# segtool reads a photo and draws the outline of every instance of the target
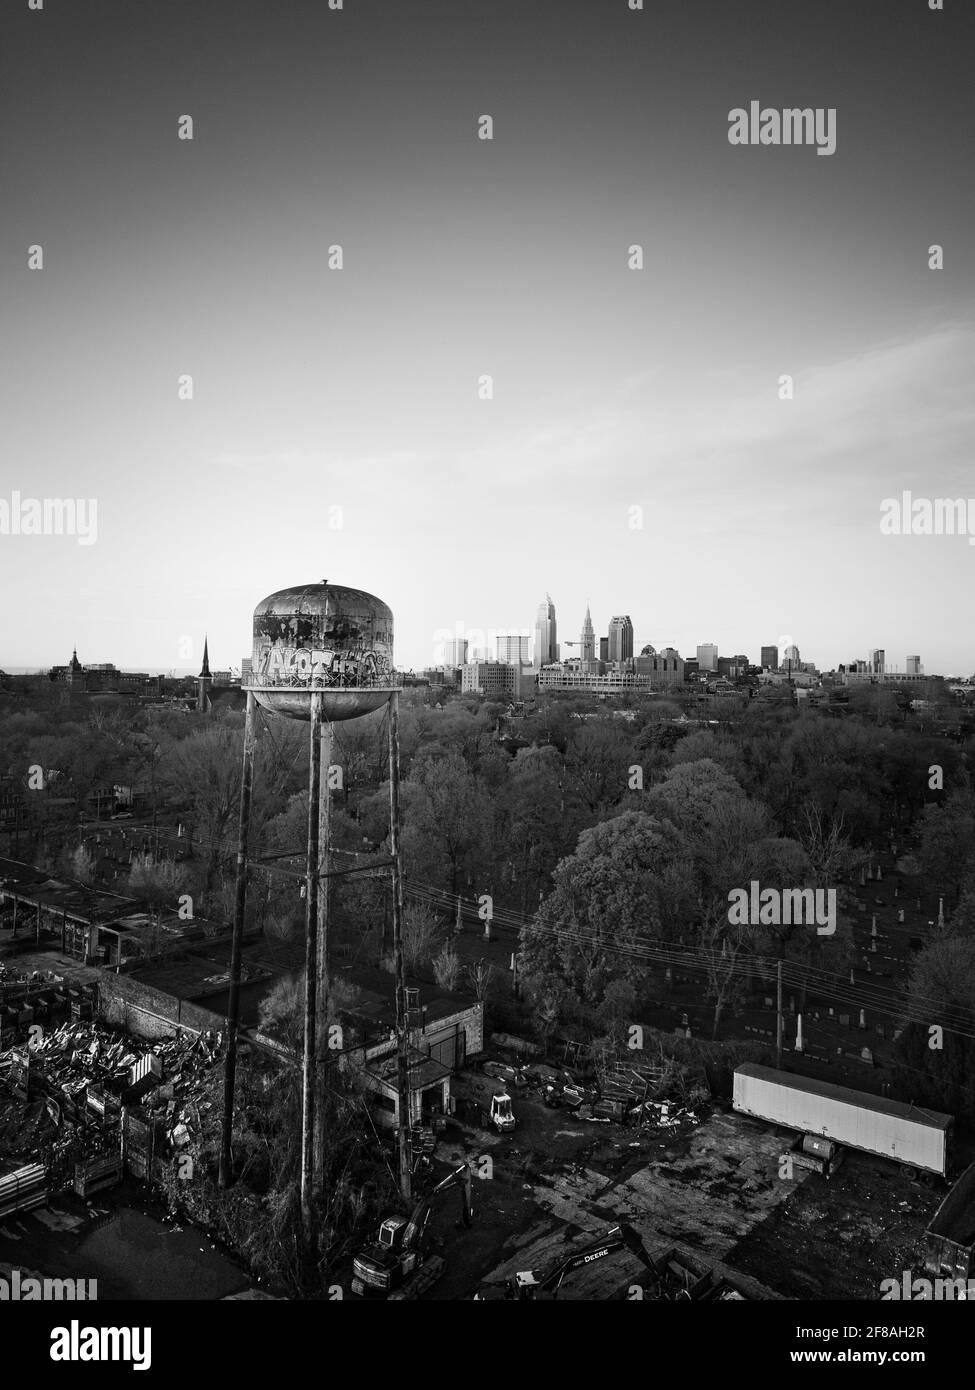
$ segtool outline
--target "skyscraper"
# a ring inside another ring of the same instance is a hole
[[[467,661],[468,653],[468,638],[452,638],[444,641],[443,658],[443,663],[445,667],[455,668],[463,666]]]
[[[711,643],[697,645],[697,656],[698,668],[700,672],[712,672],[717,669],[718,653],[718,645]]]
[[[779,661],[778,647],[774,645],[769,646],[763,646],[761,649],[761,665],[763,669],[774,671],[778,669]]]
[[[883,674],[885,669],[885,649],[875,649],[870,651],[868,660],[871,674]]]
[[[909,655],[906,659],[906,674],[919,675],[923,674],[923,669],[919,655]]]
[[[633,656],[633,626],[629,615],[619,615],[613,617],[610,622],[608,637],[608,660],[612,662],[625,661]]]
[[[786,645],[783,652],[782,661],[783,666],[790,673],[800,670],[800,651],[796,644]]]
[[[549,594],[538,607],[534,635],[534,663],[537,668],[558,661],[557,630],[555,608]]]
[[[594,630],[588,603],[580,637],[580,656],[582,664],[584,670],[596,663],[596,647]]]
[[[496,638],[496,657],[498,662],[505,664],[531,666],[533,659],[534,642],[531,636],[520,634],[498,634]]]

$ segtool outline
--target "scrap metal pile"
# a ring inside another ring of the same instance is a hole
[[[682,1130],[696,1126],[704,1117],[700,1107],[682,1103],[673,1099],[651,1098],[651,1094],[665,1087],[668,1081],[663,1067],[620,1063],[599,1069],[597,1076],[586,1082],[564,1067],[555,1067],[539,1062],[523,1065],[486,1060],[480,1066],[484,1074],[505,1083],[512,1096],[536,1092],[547,1107],[569,1110],[580,1119],[598,1123],[615,1123],[656,1130]]]
[[[131,1172],[148,1179],[155,1165],[190,1147],[199,1131],[202,1117],[211,1107],[208,1081],[222,1044],[222,1034],[176,1037],[157,1041],[148,1051],[132,1039],[88,1020],[75,1020],[35,1038],[30,1044],[0,1052],[0,1154],[45,1164],[50,1190],[71,1186],[83,1196],[120,1178],[122,1157]]]
[[[644,1299],[656,1301],[748,1301],[755,1293],[745,1293],[735,1280],[740,1280],[742,1276],[729,1276],[719,1267],[714,1267],[708,1262],[688,1252],[673,1247],[654,1260],[654,1274],[645,1286]]]

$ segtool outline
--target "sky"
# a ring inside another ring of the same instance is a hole
[[[205,631],[213,668],[237,667],[250,650],[252,609],[270,591],[324,579],[376,593],[394,610],[396,665],[418,669],[434,661],[443,636],[532,629],[539,600],[551,593],[562,638],[578,638],[588,601],[598,636],[617,612],[632,616],[636,643],[749,654],[787,637],[825,670],[882,646],[890,669],[919,653],[928,672],[975,672],[975,550],[966,535],[882,534],[884,499],[975,497],[975,291],[972,270],[975,9],[959,0],[934,13],[920,0],[648,0],[642,13],[614,0],[346,0],[340,12],[317,0],[46,0],[40,12],[9,0],[0,14],[0,511],[20,498],[95,499],[95,536],[0,534],[0,668],[111,661],[126,669],[198,669]],[[760,106],[835,109],[835,148],[729,143],[729,112]],[[929,269],[929,246],[943,245],[943,269]],[[493,140],[477,138],[482,115],[493,117]],[[183,115],[193,116],[193,140],[177,138]],[[632,245],[643,246],[643,270],[628,268]]]

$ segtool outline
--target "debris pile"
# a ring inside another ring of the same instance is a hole
[[[6,1172],[0,1166],[0,1217],[19,1211],[26,1210],[45,1203],[47,1198],[45,1179],[45,1170],[43,1165],[34,1163],[11,1168]]]
[[[202,1116],[212,1107],[207,1095],[210,1070],[218,1058],[223,1035],[210,1033],[164,1039],[143,1051],[133,1039],[81,1018],[38,1037],[35,1042],[0,1053],[0,1153],[44,1163],[51,1189],[73,1186],[82,1196],[113,1179],[112,1156],[119,1158],[116,1182],[121,1175],[121,1155],[136,1176],[150,1177],[153,1163],[189,1147],[198,1133]]]
[[[675,1130],[693,1127],[700,1123],[700,1118],[696,1111],[671,1101],[648,1101],[643,1104],[637,1122],[661,1130]]]
[[[10,1047],[32,1035],[36,1025],[52,1027],[71,1018],[92,1018],[94,1010],[95,988],[92,984],[73,985],[52,971],[27,973],[4,968],[0,962],[0,1049]]]

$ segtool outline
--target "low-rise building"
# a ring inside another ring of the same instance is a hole
[[[619,669],[609,669],[600,674],[591,673],[580,668],[571,668],[560,664],[541,668],[538,677],[539,690],[576,690],[607,694],[617,693],[627,690],[651,692],[652,688],[650,675],[638,675],[631,671]]]
[[[634,659],[634,673],[639,676],[649,677],[650,688],[654,690],[671,689],[683,685],[685,678],[685,663],[676,649],[668,647],[646,655],[642,654]]]
[[[432,1115],[448,1113],[451,1076],[484,1050],[484,1002],[458,992],[446,990],[436,985],[413,981],[406,990],[409,1023],[410,1124],[428,1123]],[[356,1069],[371,1099],[374,1122],[380,1127],[398,1128],[399,1108],[395,1022],[394,976],[378,970],[356,969],[343,973],[343,980],[355,990],[355,998],[340,1011],[345,1033],[343,1053],[345,1064]]]
[[[479,661],[468,664],[461,668],[461,690],[465,693],[475,693],[493,697],[520,698],[533,682],[533,672],[516,664],[497,661]]]

